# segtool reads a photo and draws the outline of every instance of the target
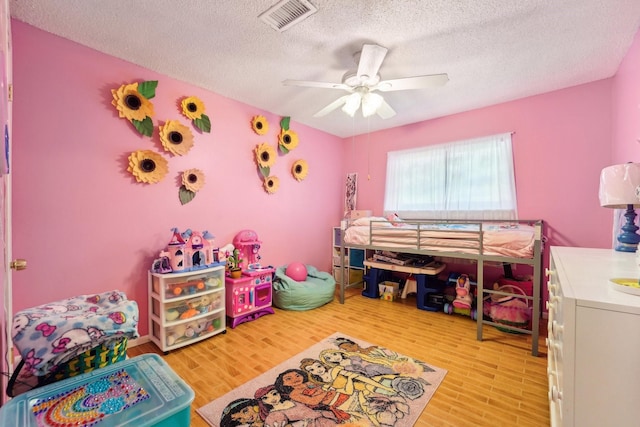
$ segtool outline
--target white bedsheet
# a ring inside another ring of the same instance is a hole
[[[368,245],[397,248],[407,248],[423,250],[455,252],[478,254],[480,250],[480,230],[478,224],[446,224],[424,223],[417,225],[410,223],[398,223],[396,227],[389,222],[372,221],[371,225],[350,226],[345,230],[345,244]],[[536,232],[535,227],[524,224],[514,224],[504,225],[493,223],[486,223],[482,225],[483,254],[521,258],[533,258],[534,250]]]

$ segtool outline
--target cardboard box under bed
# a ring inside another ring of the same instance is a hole
[[[190,423],[190,406],[195,394],[188,385],[172,371],[168,365],[156,354],[144,354],[100,369],[38,388],[15,397],[0,409],[0,426],[17,426],[82,425],[115,426],[131,426],[188,427]]]

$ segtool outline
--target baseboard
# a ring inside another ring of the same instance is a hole
[[[134,347],[147,343],[151,341],[149,335],[145,335],[135,339],[130,339],[127,344],[128,348]]]

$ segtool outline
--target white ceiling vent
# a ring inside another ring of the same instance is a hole
[[[259,14],[259,19],[263,21],[279,32],[282,32],[294,25],[302,21],[317,11],[317,8],[307,0],[282,0],[260,15]]]

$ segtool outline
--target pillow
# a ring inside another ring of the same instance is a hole
[[[387,216],[386,219],[394,226],[399,227],[403,225],[402,223],[401,225],[402,219],[395,213]]]
[[[351,223],[351,225],[358,226],[369,226],[371,222],[372,221],[385,221],[383,222],[374,222],[374,226],[388,227],[392,226],[391,224],[387,222],[386,218],[382,217],[370,216],[372,217],[365,217],[359,218],[355,220]]]

